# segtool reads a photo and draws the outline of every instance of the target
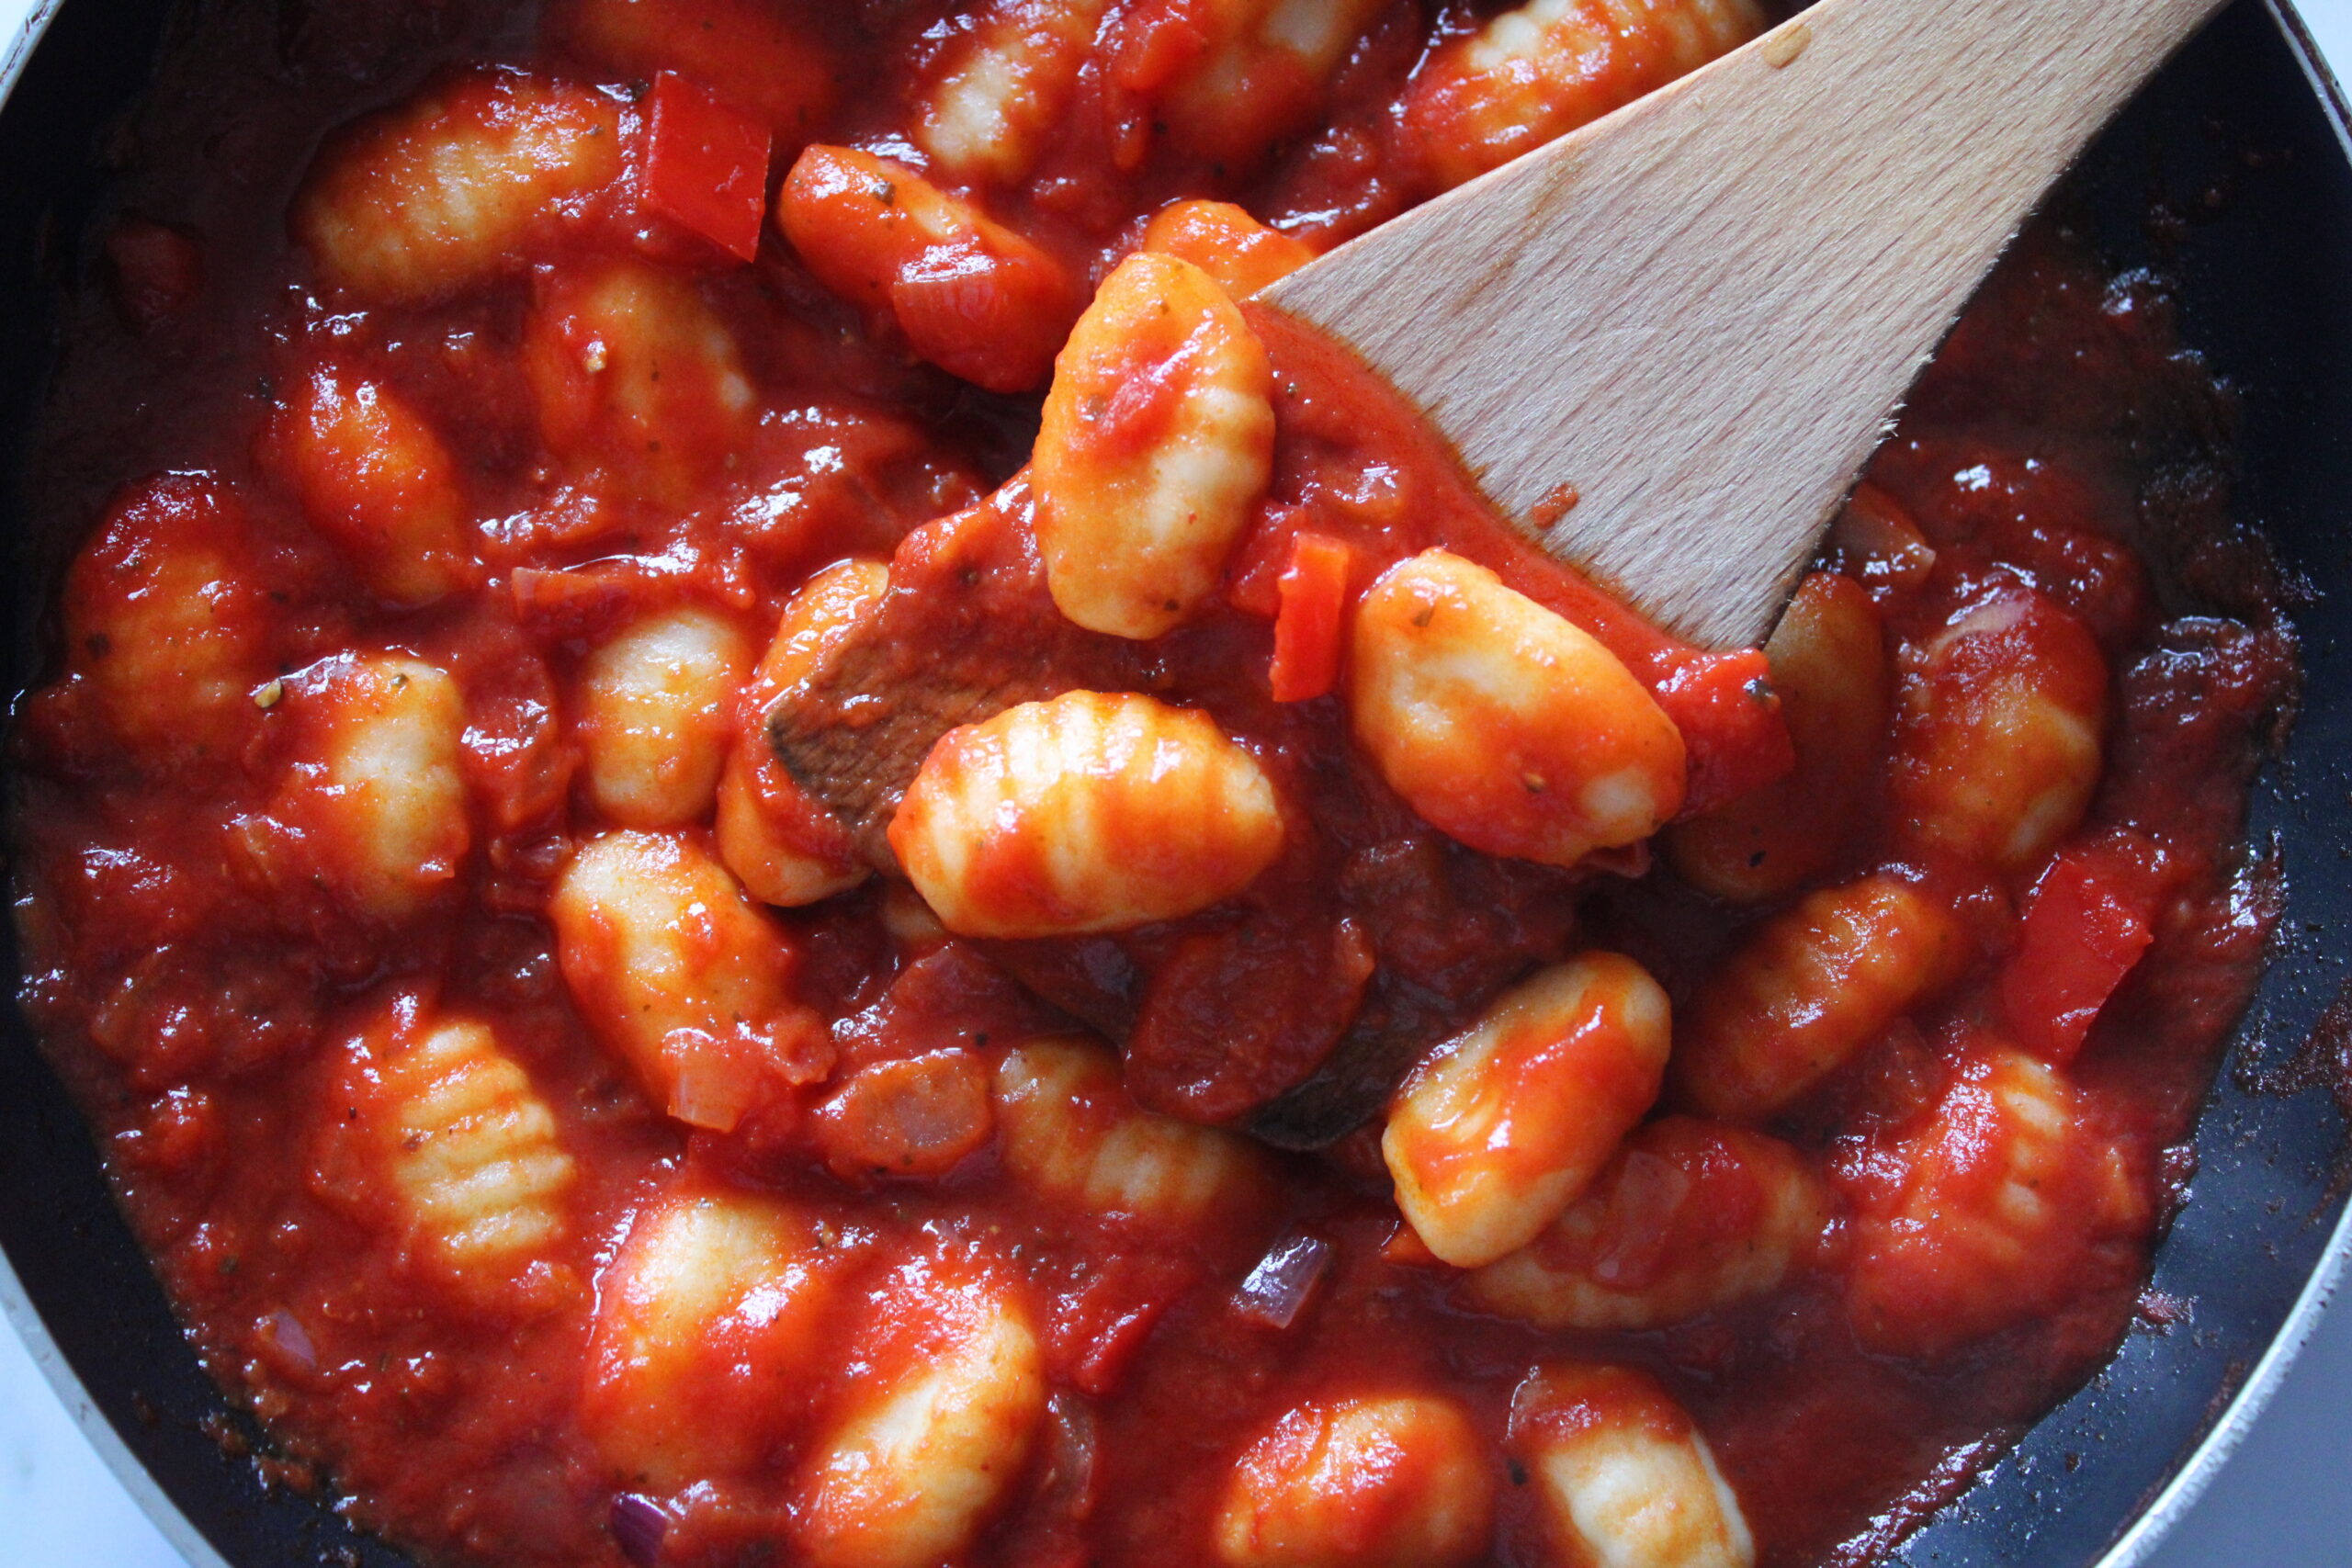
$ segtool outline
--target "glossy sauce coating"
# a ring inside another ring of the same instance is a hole
[[[1929,371],[1770,650],[1707,657],[1671,641],[1498,525],[1428,431],[1340,351],[1243,297],[1321,248],[1739,42],[1764,20],[1742,0],[1603,0],[1433,7],[1379,0],[1030,0],[830,6],[771,0],[602,0],[427,11],[346,0],[300,22],[222,6],[164,70],[39,446],[35,492],[64,550],[53,667],[14,736],[24,998],[99,1134],[125,1206],[214,1374],[365,1520],[431,1561],[505,1567],[745,1564],[1802,1564],[1883,1551],[1949,1452],[2032,1420],[2098,1367],[2126,1328],[2188,1122],[2257,964],[2276,889],[2240,845],[2246,780],[2294,668],[2251,549],[2227,527],[2212,399],[2144,280],[2111,281],[2054,230],[2028,236]],[[725,147],[767,147],[759,249],[745,262],[718,171],[685,200],[651,118],[681,81]],[[2053,912],[2098,910],[2098,940],[2068,942]]]

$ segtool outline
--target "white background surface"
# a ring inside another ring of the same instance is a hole
[[[2211,1489],[2152,1560],[2151,1568],[2352,1568],[2352,1303],[2327,1315],[2277,1397]],[[144,1517],[80,1433],[12,1330],[0,1322],[0,1568],[182,1568],[182,1560]],[[2352,0],[2303,0],[2301,9],[2342,78],[2352,80]],[[10,35],[24,0],[0,0],[0,37]],[[1996,0],[1944,0],[1948,3],[1999,3]]]

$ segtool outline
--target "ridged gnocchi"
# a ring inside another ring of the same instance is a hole
[[[763,118],[788,145],[802,141],[836,99],[841,64],[818,31],[783,7],[758,0],[573,0],[563,8],[568,40],[585,55],[626,73],[648,79],[667,69],[709,85],[729,102]]]
[[[1789,909],[1762,922],[1711,972],[1682,1015],[1674,1062],[1677,1088],[1688,1102],[1707,1114],[1733,1121],[1758,1121],[1784,1110],[1869,1046],[1895,1019],[1958,977],[1973,955],[1968,936],[1952,910],[1929,893],[1888,873],[1812,892]]]
[[[542,1303],[567,1282],[550,1257],[569,1230],[568,1200],[579,1175],[548,1107],[487,1024],[465,1017],[426,1017],[413,1004],[398,1004],[377,1020],[358,1040],[332,1096],[329,1125],[335,1137],[361,1142],[360,1160],[378,1183],[411,1258],[485,1306]]]
[[[311,524],[350,553],[372,590],[393,604],[416,606],[433,602],[470,581],[474,570],[464,537],[466,494],[456,459],[427,418],[392,387],[334,367],[322,365],[301,378],[275,412],[262,446],[261,458],[292,486]]]
[[[592,199],[617,179],[623,169],[618,107],[611,98],[592,90],[509,71],[466,75],[358,123],[328,146],[294,203],[290,226],[328,283],[370,303],[416,305],[522,272],[535,250],[580,222]]]
[[[1079,1037],[1044,1037],[1011,1047],[997,1059],[992,1077],[992,1096],[1003,1164],[1012,1177],[1046,1202],[1111,1219],[1189,1233],[1217,1218],[1245,1214],[1268,1195],[1272,1178],[1256,1145],[1234,1134],[1145,1111],[1135,1104],[1123,1084],[1118,1062],[1107,1048]]]
[[[1487,852],[1571,866],[1595,849],[1623,846],[1649,836],[1679,808],[1687,784],[1685,747],[1678,730],[1625,666],[1590,635],[1504,584],[1493,571],[1441,549],[1431,549],[1392,567],[1367,590],[1357,606],[1351,636],[1347,694],[1353,733],[1389,784],[1426,819],[1458,840]]]
[[[649,829],[682,826],[709,814],[734,737],[732,705],[752,665],[751,640],[732,618],[711,609],[689,605],[655,612],[625,626],[583,659],[576,680],[574,733],[582,750],[587,794],[600,813],[621,826]]]
[[[981,723],[951,730],[933,747],[888,825],[888,842],[901,867],[948,930],[968,936],[1029,937],[1121,931],[1192,913],[1244,889],[1281,852],[1284,829],[1272,786],[1254,759],[1197,710],[1179,709],[1140,694],[1072,692],[1048,701],[1018,705]]]
[[[417,916],[454,886],[471,844],[472,830],[462,755],[467,717],[462,694],[448,673],[420,660],[390,652],[331,658],[286,682],[282,721],[298,728],[293,760],[278,788],[272,814],[299,831],[304,863],[350,909],[375,919],[394,922]]]
[[[692,280],[640,262],[616,260],[541,278],[525,324],[520,359],[537,407],[540,435],[548,448],[633,495],[684,506],[711,477],[735,465],[750,444],[755,418],[755,395],[733,336]]]
[[[1604,1568],[1751,1568],[1757,1558],[1753,1538],[1736,1495],[1719,1470],[1705,1440],[1679,1404],[1652,1378],[1628,1368],[1555,1361],[1532,1371],[1513,1393],[1509,1435],[1510,1450],[1535,1480],[1557,1561],[1594,1563]]]
[[[2149,1172],[2129,1146],[2102,1126],[2085,1097],[2061,1071],[1996,1041],[1971,1054],[1920,1130],[1877,1152],[1860,1179],[1847,1300],[1848,1316],[1863,1345],[1883,1353],[1930,1358],[2034,1316],[2079,1292],[2100,1272],[2098,1251],[2117,1243],[2104,1273],[2118,1281],[2141,1272],[2150,1208]]]
[[[1056,352],[1085,301],[1078,280],[1063,265],[1029,240],[904,166],[855,149],[813,144],[797,159],[776,198],[776,222],[811,273],[827,288],[876,317],[889,320],[916,355],[950,373],[993,391],[1022,392],[1046,379]]]
[[[1903,682],[1891,781],[1898,829],[1916,846],[2004,871],[2030,868],[2083,818],[2102,770],[2109,673],[2096,640],[2078,618],[2040,595],[2018,589],[1971,611],[1920,650],[1920,668]]]
[[[1243,1450],[1226,1486],[1212,1526],[1216,1559],[1227,1568],[1457,1568],[1482,1557],[1493,1529],[1494,1480],[1481,1443],[1462,1408],[1443,1397],[1423,1394],[1372,1394],[1302,1404],[1291,1409]]]
[[[1684,879],[1718,898],[1750,905],[1784,896],[1831,865],[1883,749],[1890,711],[1890,672],[1879,615],[1860,585],[1836,573],[1815,572],[1803,582],[1765,649],[1795,754],[1794,769],[1781,779],[1714,809],[1670,826],[1662,839],[1671,864]]]
[[[1194,198],[1175,201],[1154,215],[1145,231],[1140,248],[1192,264],[1208,275],[1228,295],[1237,299],[1250,296],[1313,260],[1315,252],[1303,242],[1263,225],[1239,207],[1227,202]]]
[[[636,1215],[620,1247],[600,1277],[582,1394],[581,1421],[602,1460],[628,1484],[672,1494],[697,1482],[725,1480],[753,1470],[808,1416],[809,1391],[828,1368],[847,1248],[825,1245],[816,1222],[786,1201],[765,1195],[690,1184],[657,1199]]]
[[[1460,1285],[1461,1299],[1476,1308],[1545,1328],[1647,1330],[1669,1326],[1775,1289],[1815,1255],[1836,1211],[1828,1189],[1795,1148],[1762,1134],[1681,1116],[1668,1116],[1637,1130],[1589,1190],[1531,1244],[1473,1272]]]
[[[1057,358],[1030,468],[1036,502],[1035,534],[1054,603],[1066,617],[1090,630],[1136,639],[1159,637],[1197,614],[1218,591],[1227,558],[1269,481],[1274,434],[1271,366],[1262,345],[1215,280],[1191,263],[1148,251],[1128,257],[1105,279]]]
[[[1044,140],[1069,104],[1109,0],[997,0],[934,67],[922,93],[914,131],[915,140],[946,174],[958,180],[1012,184],[1028,175]]]
[[[669,1114],[691,1124],[727,1132],[775,1089],[812,1081],[831,1070],[831,1048],[821,1021],[792,999],[789,982],[796,956],[784,933],[748,899],[729,874],[695,837],[619,830],[582,844],[564,869],[548,901],[560,968],[575,1004],[593,1031],[625,1061]]]
[[[209,476],[175,474],[146,480],[118,497],[67,576],[62,606],[66,641],[107,728],[142,766],[172,770],[219,766],[228,761],[260,719],[252,696],[268,674],[268,640],[257,614],[261,594],[241,565],[247,514],[243,501],[226,484]]]
[[[877,604],[888,582],[888,567],[878,561],[850,559],[818,572],[790,602],[739,706],[739,724],[717,787],[714,837],[720,856],[754,897],[771,905],[792,907],[811,904],[856,886],[869,874],[869,868],[853,857],[847,835],[821,805],[809,798],[776,759],[765,730],[765,708],[775,694],[803,678],[827,649],[847,634]]]
[[[1416,80],[1402,107],[1407,139],[1441,188],[1457,185],[1595,118],[1746,42],[1763,29],[1763,14],[1754,0],[1532,0],[1488,20],[1478,31],[1442,45]]]
[[[1670,1047],[1670,1016],[1668,997],[1640,966],[1619,954],[1594,952],[1544,971],[1491,1003],[1470,1031],[1431,1051],[1400,1085],[1390,1106],[1381,1145],[1401,1211],[1424,1246],[1447,1263],[1471,1269],[1523,1247],[1579,1197],[1657,1096]]]
[[[958,1557],[1020,1476],[1046,1410],[1046,1390],[1042,1354],[1032,1314],[1011,1287],[983,1269],[955,1261],[922,1259],[901,1268],[879,1294],[885,1310],[851,1354],[873,1371],[851,1383],[802,1461],[795,1561],[815,1568],[931,1568]]]
[[[1238,161],[1297,128],[1319,107],[1326,85],[1381,7],[1382,0],[1210,0],[1193,8],[1202,52],[1176,80],[1159,109],[1170,132],[1196,156]]]

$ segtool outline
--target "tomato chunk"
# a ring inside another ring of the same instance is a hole
[[[2077,1054],[2097,1014],[2153,942],[2150,921],[2152,897],[2145,870],[2109,845],[2071,849],[2052,862],[2035,886],[2026,913],[2023,943],[2003,977],[2003,1003],[2017,1043],[2048,1063],[2063,1066]]]
[[[646,200],[651,208],[748,263],[755,256],[764,209],[772,136],[766,126],[729,106],[695,83],[673,72],[662,72],[653,86],[645,182]]]
[[[1352,553],[1346,542],[1320,534],[1304,531],[1295,536],[1290,564],[1278,580],[1279,606],[1274,627],[1274,644],[1270,672],[1272,695],[1277,702],[1299,702],[1328,694],[1337,681],[1340,647],[1340,625],[1348,596]]]

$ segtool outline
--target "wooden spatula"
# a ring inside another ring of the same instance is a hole
[[[1687,639],[1718,649],[1759,642],[1914,376],[2036,201],[2115,111],[2222,0],[1827,0],[1690,77],[1362,236],[1258,297],[1345,340],[1430,416],[1500,508],[1566,559]]]

